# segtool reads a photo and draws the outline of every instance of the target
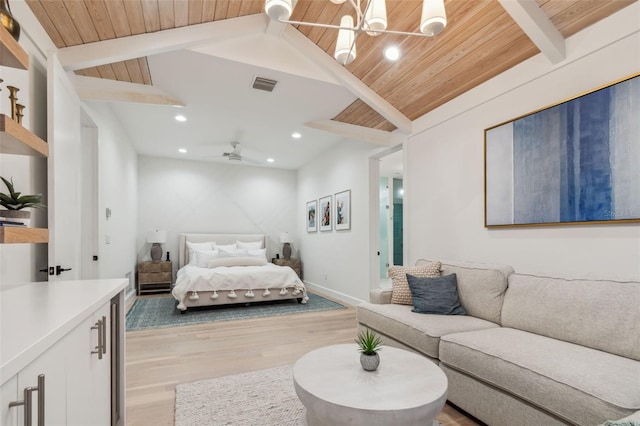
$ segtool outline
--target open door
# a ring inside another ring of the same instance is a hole
[[[47,113],[49,153],[48,164],[48,212],[49,234],[48,256],[49,260],[49,281],[79,279],[81,275],[81,189],[82,167],[81,163],[82,117],[79,97],[55,54],[50,54],[48,61],[47,81],[48,85]]]

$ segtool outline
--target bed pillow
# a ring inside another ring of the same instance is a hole
[[[220,248],[218,251],[219,253],[218,257],[222,258],[223,257],[231,257],[248,256],[248,250],[244,249],[225,250],[225,249]]]
[[[234,251],[238,249],[238,248],[235,243],[233,244],[223,245],[219,245],[214,242],[213,244],[213,248],[215,249],[219,249],[227,251]]]
[[[248,251],[248,255],[252,257],[257,257],[262,259],[266,262],[268,262],[266,254],[266,249],[249,249]]]
[[[210,268],[222,267],[243,266],[262,266],[267,264],[267,260],[259,257],[251,256],[236,256],[234,257],[223,257],[215,259],[210,260],[206,265]]]
[[[198,243],[186,242],[186,243],[187,248],[188,262],[189,265],[195,265],[197,261],[196,259],[195,252],[196,250],[202,251],[213,250],[213,242]]]
[[[262,249],[264,248],[263,243],[263,241],[246,242],[236,241],[236,245],[238,249],[242,249],[255,250]]]
[[[391,303],[409,305],[413,305],[412,295],[407,280],[407,273],[417,277],[439,277],[440,275],[441,262],[437,261],[435,262],[431,262],[425,265],[409,267],[410,266],[390,266],[388,270],[388,274],[392,281],[392,288]]]
[[[195,256],[195,266],[203,268],[207,268],[209,260],[217,259],[221,253],[217,250],[196,250],[194,252]]]
[[[414,309],[413,307],[412,312],[428,314],[451,315],[466,315],[465,309],[461,306],[458,295],[456,273],[448,275],[434,278],[424,277],[416,277],[407,273],[407,279],[412,294]]]

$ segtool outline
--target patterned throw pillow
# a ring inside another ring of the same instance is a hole
[[[431,278],[440,276],[441,262],[437,261],[420,266],[415,266],[411,267],[407,266],[390,266],[388,270],[388,274],[392,281],[392,288],[391,303],[410,305],[414,305],[406,274],[410,274],[417,277]]]

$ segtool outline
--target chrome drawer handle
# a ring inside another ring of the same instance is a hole
[[[24,410],[24,426],[32,426],[32,395],[34,391],[38,391],[38,396],[37,407],[38,411],[37,426],[45,426],[45,374],[38,375],[38,386],[34,387],[28,387],[24,389],[24,396],[22,401],[16,401],[8,403],[10,408],[19,406],[23,406]]]

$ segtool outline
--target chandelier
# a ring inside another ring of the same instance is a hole
[[[329,0],[335,4],[341,4],[348,1],[355,11],[355,25],[352,15],[345,15],[341,17],[340,25],[336,25],[288,20],[291,16],[297,0],[265,0],[265,12],[272,20],[290,24],[335,29],[339,30],[334,57],[339,63],[345,66],[353,62],[356,58],[356,36],[365,31],[369,36],[376,36],[380,34],[392,34],[410,36],[430,37],[439,34],[447,24],[444,0],[423,0],[422,15],[418,32],[410,32],[387,30],[386,0],[361,0],[345,0]]]

